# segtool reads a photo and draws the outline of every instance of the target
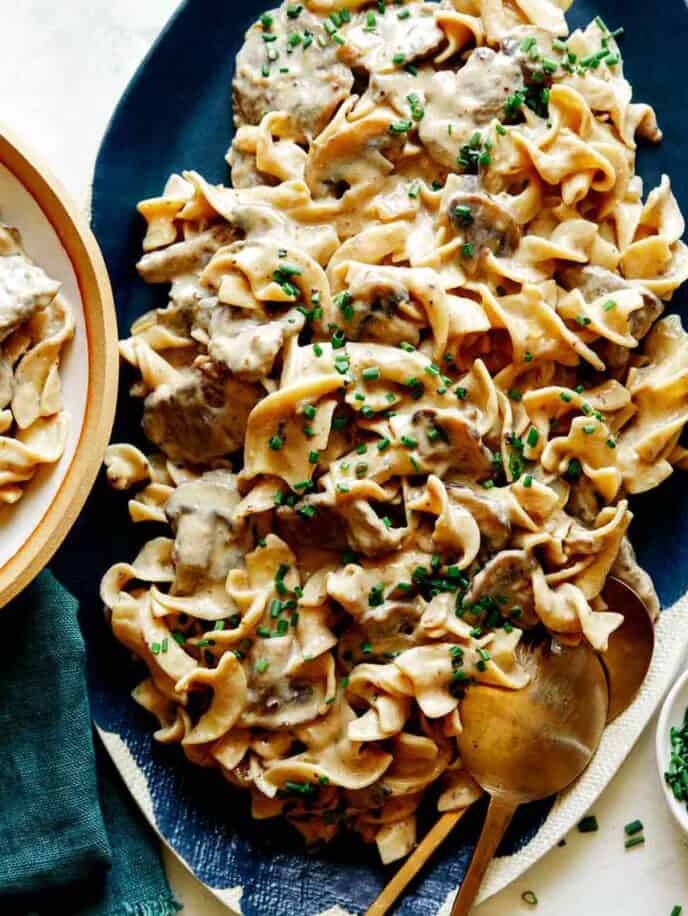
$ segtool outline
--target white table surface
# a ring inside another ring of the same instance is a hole
[[[38,151],[79,202],[86,206],[95,156],[109,116],[131,75],[176,5],[176,0],[7,0],[0,0],[0,122],[8,125]],[[590,835],[571,834],[566,847],[554,849],[521,880],[478,908],[476,916],[509,916],[534,912],[544,916],[670,916],[673,905],[681,904],[688,916],[688,841],[674,824],[664,804],[654,763],[654,719],[625,765],[593,810],[600,822],[600,832]],[[168,852],[164,853],[170,881],[188,916],[221,916],[228,911]],[[645,823],[646,846],[624,851],[622,825],[638,817]],[[535,909],[521,902],[521,893],[532,888],[541,902]],[[234,0],[227,0],[228,12]]]

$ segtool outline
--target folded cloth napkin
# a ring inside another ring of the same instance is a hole
[[[92,730],[86,687],[84,644],[77,619],[77,602],[46,570],[2,612],[6,636],[0,668],[0,913],[105,916],[169,916],[181,908],[172,895],[161,864],[158,842],[136,807]]]

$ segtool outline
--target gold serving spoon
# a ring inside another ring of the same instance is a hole
[[[610,637],[608,651],[601,657],[607,674],[609,703],[606,722],[610,722],[629,707],[641,686],[647,673],[654,649],[654,629],[649,612],[637,594],[620,580],[610,577],[604,591],[604,596],[610,610],[624,614],[624,624]],[[464,810],[443,815],[395,875],[368,911],[366,916],[384,916],[463,816]],[[594,669],[597,683],[599,674],[599,665]]]
[[[473,904],[488,866],[516,811],[521,804],[546,798],[564,789],[582,773],[597,750],[607,718],[608,688],[604,671],[596,654],[586,642],[574,648],[561,646],[554,641],[548,640],[531,648],[522,647],[518,658],[531,677],[530,685],[516,692],[479,684],[468,691],[461,708],[464,730],[459,739],[459,748],[463,764],[476,781],[491,797],[486,820],[470,866],[452,909],[452,916],[466,916]]]
[[[647,607],[634,590],[617,578],[609,577],[602,595],[611,610],[624,614],[624,622],[609,638],[608,650],[600,656],[606,671],[609,685],[609,699],[608,722],[613,721],[631,705],[644,681],[651,663],[655,641],[654,625]]]

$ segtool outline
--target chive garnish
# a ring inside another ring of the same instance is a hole
[[[626,840],[624,845],[626,849],[634,848],[634,847],[645,844],[645,840],[644,835],[640,834],[629,838]]]

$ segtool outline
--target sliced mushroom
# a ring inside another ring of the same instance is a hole
[[[181,383],[174,385],[164,384],[155,389],[145,400],[143,424],[145,435],[174,461],[204,463],[237,451],[243,443],[249,414],[260,398],[261,392],[257,387],[233,379],[225,368],[209,360],[203,360],[182,375]]]
[[[219,224],[192,238],[175,243],[165,248],[145,254],[137,264],[139,275],[150,284],[171,282],[181,275],[200,272],[220,248],[231,243],[237,239],[237,232],[233,227],[226,224]]]
[[[505,207],[483,189],[478,178],[474,176],[461,176],[461,189],[450,198],[448,206],[448,218],[469,248],[465,249],[462,264],[470,273],[475,271],[484,253],[490,250],[496,257],[510,257],[518,247],[522,232],[513,217]]]
[[[501,49],[504,53],[517,61],[526,79],[530,80],[535,72],[542,74],[542,67],[543,59],[559,61],[562,56],[554,51],[553,44],[555,36],[535,26],[518,26],[501,39]]]
[[[515,608],[520,612],[515,621],[519,627],[526,626],[534,626],[538,621],[534,606],[534,597],[531,579],[535,565],[533,559],[525,551],[507,550],[498,554],[489,561],[480,573],[474,578],[471,589],[464,600],[466,605],[474,604],[487,597],[495,599],[506,617],[512,616]]]
[[[591,302],[603,296],[620,290],[639,289],[644,298],[644,307],[634,311],[629,318],[629,329],[631,334],[639,340],[645,337],[656,320],[662,313],[664,308],[660,299],[649,291],[604,268],[593,265],[567,267],[560,271],[559,279],[566,290],[579,289],[586,301]]]
[[[187,594],[204,581],[220,582],[224,580],[230,570],[238,564],[244,552],[236,542],[238,531],[234,519],[235,510],[242,499],[237,490],[236,476],[225,469],[206,473],[197,479],[181,485],[171,495],[166,506],[166,515],[176,535],[173,552],[173,556],[176,572],[176,588],[179,594]]]
[[[337,108],[348,96],[353,84],[353,74],[338,58],[339,45],[329,39],[320,19],[304,8],[296,18],[289,17],[285,5],[268,13],[247,32],[245,42],[237,57],[233,91],[235,122],[237,126],[259,124],[265,112],[284,111],[289,113],[296,131],[309,141],[317,136],[330,120]]]
[[[420,137],[427,150],[436,161],[449,168],[456,169],[457,155],[461,146],[467,143],[473,134],[503,116],[505,100],[524,85],[523,76],[518,61],[503,52],[496,52],[486,47],[479,47],[471,53],[465,65],[457,72],[446,70],[437,71],[424,83],[425,97],[425,116],[419,126]]]

